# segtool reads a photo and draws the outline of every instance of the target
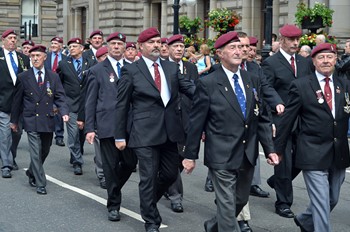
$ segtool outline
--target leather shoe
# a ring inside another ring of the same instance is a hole
[[[16,162],[15,161],[14,159],[13,161],[12,170],[19,170],[19,168]]]
[[[269,197],[269,193],[263,190],[257,185],[252,185],[250,189],[250,195],[260,197],[265,198]]]
[[[302,225],[299,221],[295,215],[294,220],[295,224],[299,227],[300,227],[300,231],[303,232],[307,232],[307,231]]]
[[[206,180],[205,187],[205,191],[208,192],[213,192],[214,190],[213,184],[211,179],[207,178]]]
[[[152,229],[149,229],[145,232],[159,232],[159,229],[155,228],[150,228]]]
[[[282,217],[288,218],[292,218],[294,217],[294,213],[292,212],[290,208],[276,208],[276,211],[275,212]]]
[[[82,175],[83,174],[81,165],[73,165],[74,173],[76,175]]]
[[[271,177],[267,179],[267,183],[269,186],[270,187],[273,189],[274,189],[274,185],[273,176],[271,176]]]
[[[247,221],[241,220],[243,221],[238,221],[238,222],[241,232],[252,232],[252,230],[249,225],[248,222],[249,221]]]
[[[28,176],[28,181],[30,186],[32,187],[36,187],[36,182],[34,177],[30,174],[28,170],[24,173]]]
[[[57,139],[56,141],[56,145],[64,147],[65,145],[64,141],[61,139]]]
[[[37,194],[44,195],[48,194],[47,193],[46,188],[44,187],[37,187],[36,190]]]
[[[183,208],[182,203],[171,203],[171,207],[172,211],[177,213],[181,213],[183,212]]]
[[[108,220],[113,221],[120,221],[120,214],[118,210],[111,210],[110,212],[109,210],[108,216]]]
[[[107,187],[106,186],[106,182],[105,177],[102,177],[100,180],[100,186],[102,189],[106,189]]]
[[[12,176],[11,171],[7,169],[3,169],[5,170],[2,170],[2,177],[5,178],[11,178]]]

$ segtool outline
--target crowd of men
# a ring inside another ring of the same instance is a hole
[[[255,61],[257,40],[243,32],[228,32],[217,39],[214,46],[219,63],[210,65],[210,72],[199,74],[196,65],[183,59],[185,54],[185,43],[182,34],[162,39],[157,28],[148,28],[139,34],[137,43],[127,42],[126,36],[120,32],[111,33],[105,40],[102,30],[93,31],[90,35],[90,48],[85,50],[82,38],[72,38],[67,41],[68,50],[63,53],[63,40],[59,37],[52,38],[50,49],[26,40],[22,45],[22,53],[16,51],[17,45],[17,32],[9,29],[2,33],[2,48],[0,52],[0,146],[2,178],[12,178],[12,170],[18,169],[15,159],[23,128],[28,135],[30,162],[27,172],[29,185],[35,188],[38,194],[47,194],[44,165],[54,138],[57,146],[65,146],[64,137],[65,124],[71,164],[75,175],[83,175],[84,140],[95,146],[95,171],[101,187],[107,190],[108,221],[119,221],[123,186],[138,165],[140,179],[139,188],[141,214],[147,232],[158,232],[162,220],[156,204],[163,195],[170,199],[172,211],[180,213],[184,211],[182,200],[183,194],[181,172],[191,173],[195,167],[201,142],[204,141],[204,163],[208,168],[211,191],[215,191],[216,215],[204,223],[205,232],[250,231],[249,195],[268,197],[269,193],[260,188],[260,162],[258,144],[262,145],[268,163],[274,167],[274,175],[267,180],[268,185],[276,191],[275,212],[282,217],[294,218],[295,224],[303,231],[331,231],[330,213],[338,201],[341,186],[345,178],[345,168],[350,165],[347,131],[350,111],[350,84],[347,78],[349,67],[348,53],[341,61],[337,61],[337,51],[334,45],[322,42],[312,49],[298,47],[302,31],[294,25],[286,25],[280,28],[276,49],[260,65]],[[295,214],[291,209],[293,202],[293,179],[302,171],[311,203],[303,213]]]

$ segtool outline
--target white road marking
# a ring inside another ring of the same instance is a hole
[[[57,185],[75,192],[87,197],[100,203],[106,206],[107,204],[107,200],[89,192],[84,190],[70,185],[63,182],[48,175],[46,175],[47,180],[53,182],[51,183],[57,184]],[[141,216],[141,215],[138,214],[132,211],[125,208],[121,207],[120,212],[137,220],[142,222],[143,223],[144,222]],[[160,228],[167,228],[168,226],[164,224],[161,224]]]

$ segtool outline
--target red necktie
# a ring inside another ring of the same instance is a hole
[[[158,67],[158,65],[155,61],[154,66],[154,71],[155,83],[160,93],[161,91],[161,80],[160,73]]]
[[[292,57],[291,55],[291,66],[294,74],[295,76],[296,72],[294,61],[295,60],[293,55]]]
[[[58,53],[55,53],[55,58],[53,64],[52,69],[53,73],[54,71],[55,73],[58,66]]]
[[[37,79],[38,77],[38,85],[39,89],[42,89],[44,83],[42,77],[41,76],[42,72],[40,71],[38,71],[37,75],[38,75]]]
[[[245,65],[243,61],[241,64],[241,70],[245,70]]]
[[[331,89],[329,84],[330,78],[326,76],[326,78],[324,79],[326,83],[324,87],[324,92],[326,99],[328,105],[331,111],[332,111],[332,94]]]

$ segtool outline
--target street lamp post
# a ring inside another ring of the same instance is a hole
[[[173,35],[178,34],[179,34],[179,11],[180,7],[181,7],[179,3],[181,1],[179,0],[174,0],[174,3],[172,7],[174,10],[174,16],[173,31]]]

